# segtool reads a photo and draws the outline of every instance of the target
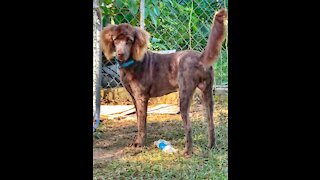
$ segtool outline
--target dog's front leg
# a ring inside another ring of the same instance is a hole
[[[149,98],[145,97],[135,97],[135,99],[137,118],[138,132],[134,143],[133,144],[134,147],[143,147],[146,139],[146,125],[147,111],[147,107]]]

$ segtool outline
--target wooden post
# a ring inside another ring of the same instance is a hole
[[[100,45],[100,33],[102,29],[102,23],[99,0],[93,0],[93,120],[96,120],[96,124],[94,125],[93,132],[98,127],[100,119],[100,98],[101,78],[102,58],[101,50]]]

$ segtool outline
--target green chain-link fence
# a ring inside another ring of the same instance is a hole
[[[129,23],[135,26],[140,26],[147,30],[151,36],[149,49],[155,51],[173,50],[175,51],[191,49],[199,51],[203,51],[206,45],[212,23],[213,17],[215,12],[222,7],[228,8],[228,1],[214,0],[131,0],[101,0],[100,4],[102,15],[103,27],[111,23],[117,24],[124,23]],[[216,87],[227,86],[228,82],[228,61],[227,38],[223,45],[220,58],[214,66],[215,72],[215,83]],[[102,86],[105,88],[117,87],[121,86],[117,64],[112,61],[107,61],[104,59],[102,74]]]

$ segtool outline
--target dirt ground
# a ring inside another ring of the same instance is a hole
[[[180,115],[148,115],[147,122],[147,140],[145,148],[133,148],[128,146],[133,140],[137,132],[137,127],[136,120],[109,120],[105,117],[101,117],[102,122],[99,127],[93,138],[93,162],[94,168],[100,168],[109,163],[127,156],[135,156],[142,152],[157,149],[153,146],[153,142],[159,139],[164,139],[169,141],[175,143],[175,147],[178,151],[183,149],[184,145],[184,135],[183,126]],[[195,99],[194,100],[190,110],[190,115],[193,128],[193,135],[194,141],[197,142],[197,136],[206,136],[206,122],[204,122],[202,106],[199,100]],[[214,116],[215,126],[223,125],[223,127],[227,127],[228,112],[227,108],[228,104],[227,97],[222,97],[215,97]],[[227,149],[227,137],[221,137],[225,139],[219,144],[223,144],[223,148]],[[195,142],[194,148],[194,153],[197,154],[197,144]],[[198,146],[207,145],[202,143]],[[220,132],[216,131],[216,135]],[[227,136],[226,131],[224,136]],[[198,132],[203,131],[205,132]]]

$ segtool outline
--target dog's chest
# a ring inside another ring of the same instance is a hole
[[[128,84],[132,82],[134,82],[141,81],[143,77],[142,78],[142,74],[136,71],[124,70],[120,70],[120,77],[123,83]]]
[[[120,77],[123,84],[128,91],[133,91],[146,93],[148,90],[149,85],[145,82],[149,82],[147,81],[146,81],[144,76],[140,76],[142,75],[138,73],[126,72],[124,71],[120,73]]]
[[[120,77],[123,83],[127,84],[135,78],[133,74],[125,72],[121,72],[120,75]]]

